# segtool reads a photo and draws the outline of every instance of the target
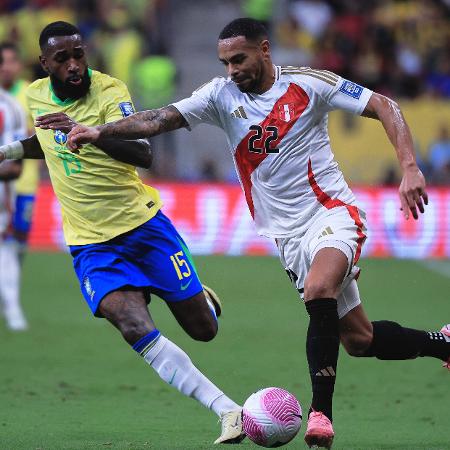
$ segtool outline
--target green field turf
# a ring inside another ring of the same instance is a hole
[[[25,449],[213,449],[212,441],[220,434],[216,416],[163,383],[143,361],[122,340],[118,333],[106,322],[92,317],[79,292],[69,256],[60,254],[28,254],[24,268],[23,301],[31,326],[30,332],[12,334],[0,322],[0,450]],[[241,257],[198,257],[197,263],[202,279],[216,289],[225,303],[218,337],[211,343],[196,343],[183,334],[165,306],[158,298],[154,298],[151,307],[152,314],[161,331],[187,351],[195,363],[227,393],[238,402],[243,402],[248,395],[259,388],[273,385],[286,388],[296,395],[304,408],[308,409],[310,385],[305,359],[306,313],[276,258]],[[341,351],[335,400],[335,449],[450,449],[450,375],[437,360],[421,359],[415,361],[393,362],[351,358]],[[370,260],[361,262],[360,290],[370,319],[391,319],[414,327],[437,329],[450,320],[448,261],[436,265],[445,273],[441,274],[413,261]],[[285,448],[304,449],[303,426],[300,435]],[[248,449],[257,447],[246,439],[239,448]]]

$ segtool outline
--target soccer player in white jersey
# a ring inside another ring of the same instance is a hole
[[[1,309],[9,329],[16,331],[26,330],[28,325],[20,304],[20,262],[17,250],[17,243],[11,238],[11,233],[15,202],[14,184],[11,182],[20,176],[22,169],[22,164],[18,161],[10,161],[0,166],[0,289]],[[8,144],[26,136],[26,120],[24,111],[18,102],[4,90],[0,88],[0,145]]]
[[[418,219],[418,210],[423,214],[427,198],[424,178],[416,164],[410,131],[397,104],[392,100],[330,72],[303,67],[280,67],[272,63],[267,32],[257,20],[244,18],[232,21],[220,33],[218,43],[219,58],[227,70],[228,78],[216,78],[196,90],[191,97],[157,110],[140,112],[130,117],[98,127],[75,127],[69,135],[69,146],[74,150],[84,143],[106,138],[142,138],[184,127],[190,128],[200,123],[208,123],[222,128],[225,132],[247,202],[259,233],[276,240],[281,261],[304,301],[310,318],[306,346],[313,394],[305,440],[309,446],[331,447],[334,435],[332,424],[332,403],[340,341],[350,355],[383,359],[412,359],[422,355],[442,359],[446,367],[450,368],[450,327],[446,326],[438,333],[409,329],[390,321],[369,322],[361,304],[356,281],[359,271],[356,265],[366,236],[365,218],[334,159],[327,130],[327,112],[338,109],[380,120],[396,152],[403,174],[399,192],[401,207],[406,218]]]

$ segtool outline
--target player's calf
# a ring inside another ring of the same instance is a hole
[[[341,342],[343,346],[347,352],[350,356],[359,357],[363,356],[372,343],[373,333],[369,330],[363,330],[365,331],[357,332],[350,331],[348,332],[341,332],[340,337]]]
[[[389,321],[376,321],[372,322],[373,328],[373,338],[370,347],[360,356],[369,357],[375,357],[382,360],[403,360],[426,356],[440,359],[445,362],[450,358],[450,339],[446,334],[445,326],[440,332],[429,332],[403,327],[397,323]]]
[[[204,291],[203,291],[188,299],[181,301],[168,303],[169,308],[178,322],[187,334],[193,339],[206,342],[211,340],[217,335],[218,327],[217,319],[212,313],[205,296]]]
[[[155,329],[155,327],[149,313],[145,299],[142,292],[138,290],[123,291],[119,290],[106,295],[99,305],[98,312],[117,328],[121,333],[123,337],[130,345],[133,345],[140,339]]]

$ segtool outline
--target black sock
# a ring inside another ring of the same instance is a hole
[[[339,320],[337,310],[337,299],[327,298],[309,300],[305,303],[310,319],[307,335],[306,348],[309,367],[312,385],[313,397],[311,407],[313,410],[322,412],[332,421],[332,400],[334,389],[336,375],[339,346]]]
[[[370,347],[368,348],[363,356],[374,357],[383,360],[400,360],[413,359],[419,356],[427,356],[445,360],[450,356],[450,342],[447,342],[442,333],[436,332],[427,332],[403,327],[397,323],[389,321],[377,321],[372,322],[373,328],[373,339]]]

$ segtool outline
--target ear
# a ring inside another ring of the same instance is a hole
[[[261,41],[260,46],[261,51],[264,57],[266,57],[270,58],[270,44],[269,40],[265,39]]]
[[[39,58],[39,59],[41,66],[46,73],[50,73],[49,72],[47,65],[47,60],[45,56],[40,55]]]

